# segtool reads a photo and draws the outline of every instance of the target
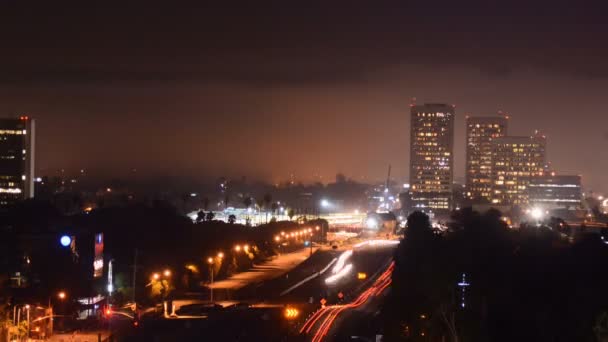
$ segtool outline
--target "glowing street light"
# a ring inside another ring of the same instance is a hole
[[[153,273],[152,275],[152,279],[155,280],[159,280],[160,278],[160,274],[158,273]]]
[[[66,294],[64,291],[60,291],[62,292],[59,292],[57,296],[58,296],[58,298],[62,300],[66,298],[67,295]]]
[[[207,261],[209,264],[213,264],[213,258],[211,257],[210,256],[207,260]]]
[[[530,215],[536,220],[541,220],[544,214],[542,210],[540,208],[536,207],[531,210]]]
[[[330,206],[330,202],[326,199],[322,199],[320,203],[321,207],[326,208]]]
[[[217,256],[220,260],[221,259],[224,257],[224,253],[223,252],[219,252]]]
[[[236,252],[240,252],[241,251],[241,247],[240,245],[236,245],[234,248],[234,249]]]
[[[274,236],[276,237],[274,238],[276,242],[280,242],[281,239],[280,236],[276,235],[278,236]]]
[[[246,252],[248,252],[249,248],[249,245],[245,244],[243,247],[243,250]]]
[[[171,271],[169,269],[165,269],[167,270],[164,270],[163,275],[166,277],[170,277],[171,275]]]

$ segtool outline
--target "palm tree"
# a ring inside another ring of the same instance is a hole
[[[250,207],[251,206],[253,202],[251,197],[250,196],[246,196],[243,200],[243,204],[245,205],[246,209]]]
[[[268,193],[266,193],[263,197],[264,208],[265,212],[266,219],[266,223],[268,223],[268,210],[270,206],[272,200],[272,196]]]
[[[295,213],[294,209],[290,208],[287,211],[287,216],[288,216],[290,220],[290,222],[295,215]]]
[[[274,216],[275,215],[279,207],[279,205],[275,202],[274,201],[271,205],[271,209]]]
[[[249,216],[248,210],[251,206],[253,202],[252,198],[250,196],[246,196],[243,200],[243,205],[244,203],[247,212],[246,225],[249,226],[250,219]]]

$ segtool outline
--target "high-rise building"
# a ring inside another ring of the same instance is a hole
[[[33,197],[34,193],[34,186],[35,130],[35,125],[34,120],[26,116],[22,116],[18,118],[0,118],[0,208],[8,206],[21,200]]]
[[[492,203],[500,205],[513,205],[524,206],[528,204],[528,186],[532,177],[542,175],[544,170],[546,155],[546,137],[536,132],[534,136],[508,136],[497,138],[492,140]]]
[[[475,202],[490,203],[492,196],[492,140],[498,138],[505,136],[507,133],[508,116],[498,116],[496,117],[467,117],[466,122],[466,190],[465,194],[467,198]]]
[[[411,209],[426,211],[446,211],[451,209],[452,201],[453,161],[454,129],[454,117],[455,113],[454,106],[445,104],[426,104],[422,105],[413,105],[411,109],[410,156],[410,197]]]
[[[544,175],[531,178],[528,188],[529,205],[545,209],[576,209],[581,207],[582,192],[581,187],[581,176],[575,175],[557,175],[553,172],[546,172]]]

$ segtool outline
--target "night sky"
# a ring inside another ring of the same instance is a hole
[[[608,133],[608,22],[605,8],[588,5],[573,8],[554,1],[515,2],[511,1],[460,2],[384,2],[368,1],[366,6],[333,2],[271,2],[248,1],[246,6],[233,2],[231,7],[187,7],[166,1],[166,8],[146,2],[139,6],[99,2],[104,7],[91,7],[88,0],[67,4],[59,2],[2,1],[0,7],[0,115],[28,114],[38,119],[38,174],[53,174],[58,167],[73,170],[84,168],[102,177],[114,177],[134,167],[143,178],[167,175],[199,180],[223,175],[275,181],[286,180],[292,171],[299,180],[311,181],[315,173],[330,181],[338,171],[360,180],[382,179],[390,162],[395,177],[406,178],[409,148],[409,106],[412,96],[419,102],[442,102],[456,104],[456,177],[464,175],[464,115],[493,115],[500,110],[511,114],[510,134],[526,135],[539,128],[548,135],[548,156],[557,172],[582,174],[586,188],[602,192],[606,178]]]

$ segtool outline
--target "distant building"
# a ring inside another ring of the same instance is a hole
[[[34,193],[34,172],[35,150],[35,125],[34,120],[26,116],[22,116],[18,118],[0,118],[0,208],[8,206],[22,200],[33,197]]]
[[[528,187],[532,177],[543,175],[543,171],[546,157],[546,137],[536,132],[534,136],[510,136],[492,139],[492,204],[513,206],[514,205],[523,206],[528,205]]]
[[[582,190],[581,189],[581,177],[577,175],[555,175],[555,173],[547,173],[542,176],[532,177],[528,186],[528,197],[530,206],[537,206],[546,209],[575,209],[581,207]]]
[[[446,211],[451,209],[452,203],[453,159],[454,131],[454,117],[455,113],[454,106],[445,104],[426,104],[422,105],[413,105],[411,109],[410,156],[410,202],[412,210],[431,211]]]
[[[492,198],[492,140],[498,138],[504,137],[507,133],[508,116],[500,116],[496,117],[467,117],[466,123],[466,198],[476,203],[490,203]]]

